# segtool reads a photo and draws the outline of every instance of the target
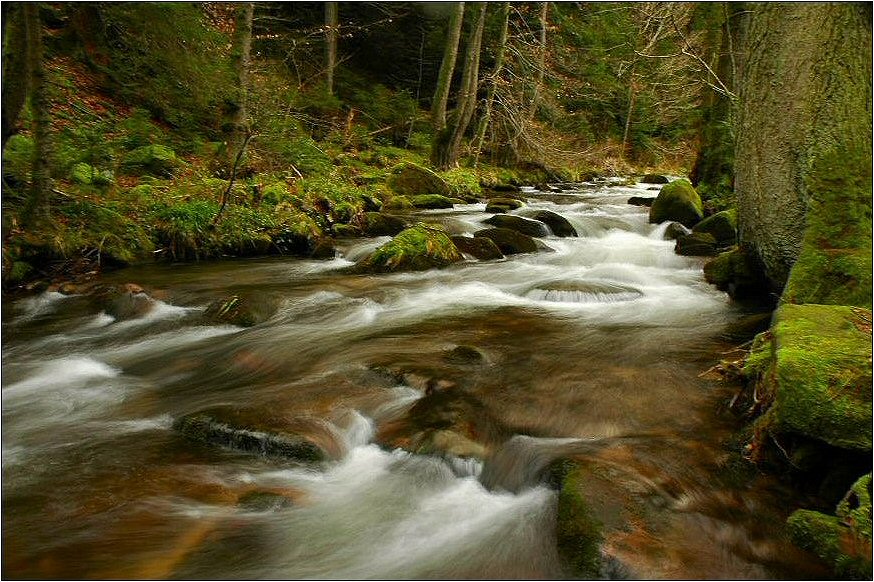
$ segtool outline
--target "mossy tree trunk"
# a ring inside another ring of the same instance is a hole
[[[22,223],[29,225],[47,218],[51,187],[50,166],[49,162],[51,155],[50,118],[50,105],[47,91],[43,58],[43,28],[38,3],[24,3],[23,8],[27,47],[26,54],[27,74],[34,146],[31,170],[31,189],[22,216]]]
[[[27,76],[21,73],[26,70],[25,56],[27,51],[26,42],[26,33],[23,14],[23,4],[8,2],[1,6],[3,23],[2,30],[3,83],[2,88],[2,149],[4,149],[8,140],[14,133],[27,93]]]
[[[775,291],[782,289],[801,250],[806,227],[825,218],[835,228],[823,228],[829,233],[811,241],[811,246],[824,251],[824,259],[811,266],[810,280],[816,280],[816,272],[841,257],[831,251],[862,248],[870,269],[872,120],[872,65],[871,60],[872,26],[870,4],[822,3],[764,4],[747,5],[753,11],[745,44],[746,52],[739,79],[739,103],[736,128],[735,175],[740,240],[756,252]],[[836,227],[841,223],[851,230],[845,232]],[[836,273],[835,280],[853,275]],[[846,184],[857,185],[845,192]]]
[[[328,95],[333,95],[334,72],[336,65],[338,30],[338,2],[325,2],[326,60],[326,91]]]
[[[463,137],[469,125],[476,107],[479,82],[479,68],[481,44],[485,21],[486,3],[477,3],[472,10],[473,24],[468,38],[463,71],[456,108],[442,133],[435,138],[435,150],[432,160],[439,169],[447,169],[456,165],[460,150]]]
[[[228,141],[227,155],[229,163],[233,164],[237,158],[240,151],[246,142],[246,137],[249,132],[248,105],[250,59],[254,9],[254,3],[250,2],[237,5],[235,17],[235,29],[233,39],[232,57],[236,74],[236,103],[231,122],[231,134]]]

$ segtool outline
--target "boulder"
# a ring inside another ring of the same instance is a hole
[[[843,449],[866,452],[869,456],[872,448],[872,374],[871,311],[863,308],[810,304],[801,305],[783,304],[774,312],[772,330],[757,337],[743,371],[745,376],[757,383],[760,399],[773,401],[770,407],[755,423],[759,434],[772,434],[780,443],[793,436],[800,436]]]
[[[497,207],[512,210],[525,206],[524,202],[515,198],[503,197],[495,197],[489,199],[486,209],[486,212],[492,212],[494,211],[489,209]]]
[[[687,235],[691,233],[691,230],[676,222],[672,222],[667,227],[663,236],[664,240],[676,240]]]
[[[666,176],[657,174],[645,174],[640,180],[641,183],[650,184],[668,184],[670,181]]]
[[[471,237],[454,235],[450,238],[460,252],[470,255],[479,260],[491,260],[500,259],[504,257],[497,245],[491,239],[480,237]]]
[[[72,167],[70,177],[73,182],[85,185],[104,186],[111,184],[113,181],[113,176],[111,171],[102,171],[86,163],[81,162],[76,164]]]
[[[389,242],[379,247],[357,265],[355,270],[360,273],[382,273],[404,271],[418,271],[443,267],[462,260],[463,258],[447,233],[438,226],[420,223],[415,226],[404,230]]]
[[[650,210],[649,223],[660,223],[668,220],[679,222],[690,229],[703,218],[703,205],[699,195],[687,180],[677,180],[662,187]]]
[[[529,236],[547,236],[550,234],[548,228],[541,222],[514,215],[503,214],[499,214],[482,221],[497,228],[510,229]]]
[[[382,205],[382,210],[405,210],[412,209],[414,205],[410,201],[408,197],[400,195],[394,196],[386,200]]]
[[[451,195],[451,189],[447,182],[431,170],[412,163],[403,163],[393,168],[387,179],[387,186],[396,193],[408,196],[415,196],[433,194],[446,197]]]
[[[723,247],[735,245],[737,241],[737,225],[736,210],[732,210],[722,211],[706,218],[694,226],[693,233],[709,233],[714,237],[718,246]]]
[[[453,207],[453,203],[451,199],[445,196],[436,194],[429,194],[425,195],[416,195],[411,197],[410,201],[415,208],[426,209],[444,209]]]
[[[365,212],[362,217],[358,225],[364,235],[369,237],[382,236],[393,236],[398,234],[406,228],[406,222],[401,218],[394,216],[377,212]]]
[[[179,160],[171,148],[158,144],[153,144],[138,148],[126,154],[121,161],[120,168],[123,173],[130,175],[170,176],[179,164]]]
[[[574,237],[578,236],[577,232],[568,220],[562,216],[554,212],[547,210],[539,210],[528,215],[532,218],[547,225],[554,235],[560,237]]]
[[[629,198],[627,202],[630,206],[631,205],[646,207],[651,207],[656,198],[648,197],[632,196],[634,197]]]
[[[872,541],[872,512],[871,489],[872,474],[868,473],[856,481],[844,498],[838,505],[834,516],[815,511],[803,509],[797,510],[788,518],[787,523],[790,539],[798,546],[817,555],[831,567],[837,579],[853,579],[864,580],[872,578],[872,559],[870,550]]]
[[[313,249],[310,255],[311,258],[316,259],[334,259],[337,253],[336,249],[330,239],[323,239],[316,241]]]
[[[538,250],[538,245],[534,239],[517,231],[505,228],[491,228],[479,231],[474,234],[474,237],[489,239],[496,244],[500,251],[505,255],[534,252]]]
[[[320,462],[327,458],[327,453],[310,438],[295,431],[293,425],[281,418],[266,416],[262,411],[226,406],[217,406],[182,416],[174,423],[173,428],[190,440],[267,457],[279,457],[305,463]]]
[[[680,255],[687,256],[714,256],[718,254],[718,249],[716,239],[710,233],[700,233],[692,232],[691,234],[680,237],[676,239],[675,252]]]
[[[350,224],[335,224],[333,227],[334,236],[341,238],[353,238],[362,236],[361,230],[358,226]]]
[[[733,298],[741,300],[751,298],[768,296],[768,286],[762,270],[758,267],[753,255],[740,248],[736,248],[731,251],[720,254],[714,259],[705,264],[703,269],[706,281],[715,285],[719,289],[726,292]]]

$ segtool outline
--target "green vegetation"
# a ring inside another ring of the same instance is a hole
[[[585,484],[583,480],[584,472],[577,464],[565,461],[560,471],[561,487],[558,500],[557,523],[558,553],[569,569],[570,576],[575,579],[595,579],[599,577],[601,564],[600,545],[602,540],[601,525],[593,515],[584,496]]]
[[[660,191],[650,210],[649,223],[660,223],[666,221],[676,221],[690,228],[696,225],[703,217],[703,205],[700,197],[688,180],[677,180],[663,186]]]
[[[380,272],[417,271],[446,266],[462,260],[461,255],[446,232],[439,226],[420,223],[401,232],[391,241],[379,247],[355,268],[360,272]]]

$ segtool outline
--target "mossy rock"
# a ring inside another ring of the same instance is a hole
[[[470,255],[479,260],[495,260],[505,257],[496,244],[491,239],[480,237],[470,237],[458,235],[454,235],[450,238],[460,252]]]
[[[659,223],[667,221],[676,221],[691,229],[703,218],[703,205],[700,197],[688,180],[681,179],[670,183],[662,187],[650,210],[649,223]]]
[[[844,449],[870,451],[872,447],[872,375],[871,312],[861,308],[810,304],[802,305],[783,304],[775,313],[769,340],[759,342],[744,369],[753,371],[763,385],[765,393],[773,395],[773,405],[757,422],[759,427],[773,434],[787,433],[801,435]]]
[[[536,241],[529,236],[514,230],[503,228],[491,228],[478,231],[473,236],[477,238],[486,238],[495,243],[501,252],[505,255],[524,253],[536,252],[539,248]]]
[[[444,209],[453,207],[453,201],[449,198],[445,196],[436,194],[430,194],[426,195],[411,196],[410,201],[415,208],[424,209]]]
[[[836,576],[843,579],[871,580],[872,576],[871,544],[872,537],[871,473],[858,480],[837,507],[835,516],[804,509],[796,511],[786,520],[790,537],[796,545],[815,554],[831,566]]]
[[[357,226],[349,224],[335,224],[333,227],[334,236],[342,238],[348,238],[361,237],[363,234],[360,228]]]
[[[391,197],[384,202],[382,206],[382,210],[408,210],[414,208],[413,203],[405,196],[400,195]]]
[[[678,222],[671,222],[666,229],[663,236],[664,240],[677,240],[688,235],[692,232]]]
[[[732,209],[717,213],[704,219],[693,227],[693,233],[710,233],[715,239],[718,246],[731,246],[737,243],[737,215],[736,210]]]
[[[393,168],[387,179],[387,184],[389,188],[398,194],[408,196],[416,196],[433,194],[447,197],[452,194],[449,184],[442,178],[431,170],[412,163],[403,163]]]
[[[571,579],[599,579],[602,565],[600,546],[603,540],[602,524],[594,515],[584,496],[586,489],[584,478],[585,472],[580,465],[571,461],[559,461],[552,466],[552,478],[560,483],[557,512],[556,533],[558,553]]]
[[[693,233],[676,238],[675,251],[678,255],[689,256],[714,256],[718,254],[718,249],[716,240],[712,234],[708,233],[701,233],[691,232]]]
[[[326,452],[308,437],[297,433],[292,425],[281,418],[271,418],[256,410],[226,406],[217,406],[180,417],[172,427],[190,440],[267,457],[279,457],[305,463],[321,462],[327,458]]]
[[[377,212],[366,212],[363,217],[362,223],[360,228],[364,235],[372,237],[379,236],[393,236],[398,234],[406,228],[406,222],[401,218],[394,216]]]
[[[518,209],[525,205],[522,201],[516,199],[504,197],[497,197],[495,198],[491,198],[488,203],[485,210],[486,212],[501,213],[505,213],[511,210]]]
[[[547,236],[550,234],[546,225],[538,221],[525,218],[520,216],[505,214],[497,214],[483,221],[485,223],[497,228],[510,229],[532,237],[538,237]]]
[[[310,258],[317,259],[332,259],[336,257],[337,251],[331,239],[326,238],[315,241],[314,249],[310,254]]]
[[[438,226],[420,223],[415,226],[404,230],[389,242],[379,247],[357,265],[355,271],[363,273],[380,273],[404,271],[417,271],[443,267],[464,259],[447,233]]]
[[[704,274],[707,281],[736,299],[743,299],[765,296],[768,292],[767,282],[761,269],[751,254],[740,247],[721,254],[704,265]]]
[[[79,162],[72,167],[70,177],[73,182],[84,185],[105,186],[111,184],[113,181],[112,173],[108,171],[102,171],[84,162]]]
[[[646,174],[640,179],[640,183],[651,184],[668,184],[670,181],[666,176],[657,174]]]
[[[554,212],[547,210],[538,210],[530,214],[530,217],[547,225],[554,235],[560,237],[577,237],[578,233],[569,221],[562,216]]]
[[[141,175],[146,174],[154,176],[170,176],[179,164],[179,160],[172,149],[159,143],[140,147],[126,154],[122,160],[120,168],[123,173],[130,175]]]

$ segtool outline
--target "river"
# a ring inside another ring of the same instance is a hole
[[[323,261],[281,258],[133,267],[104,275],[106,283],[137,283],[150,291],[144,308],[129,318],[113,318],[86,297],[49,292],[3,304],[2,386],[3,576],[9,578],[162,578],[255,579],[562,578],[555,537],[556,492],[538,479],[539,459],[576,454],[592,466],[591,498],[605,527],[604,551],[614,567],[604,575],[635,578],[732,579],[819,577],[825,574],[781,537],[781,523],[798,502],[784,486],[739,461],[732,436],[738,427],[725,406],[732,393],[716,380],[698,376],[746,338],[732,330],[749,314],[703,280],[701,259],[676,256],[662,226],[647,224],[647,209],[625,203],[630,196],[656,196],[649,187],[599,183],[556,194],[526,190],[530,204],[514,214],[547,208],[569,219],[579,238],[541,237],[550,250],[485,262],[471,260],[437,271],[371,276],[349,274],[347,268],[389,237],[342,240],[337,258]],[[452,385],[482,404],[484,413],[512,431],[489,436],[485,459],[411,453],[375,442],[381,428],[401,417],[422,398],[430,383]],[[294,420],[333,451],[333,459],[316,467],[188,441],[172,428],[179,416],[218,404]],[[202,316],[207,304],[236,293],[270,313],[264,322],[247,328],[211,323]],[[417,212],[415,218],[441,223],[454,234],[469,234],[484,227],[484,204]],[[481,360],[461,363],[449,357],[457,346],[474,346]],[[401,371],[393,381],[379,370]]]

